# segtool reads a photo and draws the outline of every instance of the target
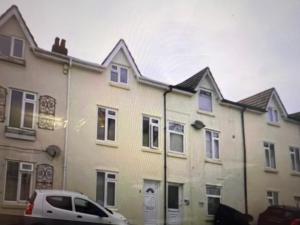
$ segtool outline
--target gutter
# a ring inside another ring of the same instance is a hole
[[[70,92],[71,74],[71,68],[73,64],[72,63],[72,58],[70,58],[69,61],[69,65],[68,72],[67,77],[68,75],[67,84],[67,96],[66,103],[67,101],[66,112],[66,121],[65,136],[64,155],[63,175],[63,190],[67,189],[66,188],[67,172],[67,165],[68,147],[68,142],[69,128],[70,120],[69,122],[70,106]]]
[[[244,205],[245,210],[245,214],[248,214],[248,191],[247,186],[248,188],[247,175],[247,157],[246,144],[245,127],[245,112],[247,108],[245,107],[244,107],[241,112],[241,119],[242,133],[243,151],[243,166],[244,190],[244,199],[245,207]]]
[[[169,85],[169,90],[165,91],[163,95],[164,113],[164,177],[163,181],[164,189],[164,217],[163,224],[166,225],[167,225],[167,145],[166,141],[167,129],[166,112],[166,100],[167,94],[173,91],[173,86]]]

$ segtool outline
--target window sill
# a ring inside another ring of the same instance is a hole
[[[12,56],[6,56],[0,55],[0,60],[1,60],[12,63],[25,66],[25,64],[26,64],[24,59],[20,58],[10,57]]]
[[[162,154],[162,151],[158,149],[154,149],[145,147],[142,147],[141,151],[146,152],[157,154]]]
[[[205,221],[209,222],[213,222],[215,217],[214,215],[206,215]]]
[[[96,144],[99,145],[110,147],[114,148],[118,148],[118,144],[115,142],[106,141],[96,140]]]
[[[18,202],[14,201],[14,202],[3,201],[2,206],[3,208],[14,209],[24,209],[26,206],[26,202]]]
[[[198,109],[197,112],[199,114],[208,116],[212,117],[216,117],[215,116],[212,112],[205,111]]]
[[[268,125],[276,127],[280,127],[280,124],[277,122],[278,123],[274,122],[267,122]]]
[[[36,139],[36,131],[34,130],[25,129],[10,127],[6,126],[5,129],[5,137],[10,138],[23,140],[30,141],[35,141]]]
[[[292,171],[291,174],[291,176],[296,176],[300,177],[300,170],[299,172],[297,171]]]
[[[177,158],[183,159],[187,159],[187,158],[186,154],[182,153],[170,152],[171,151],[167,152],[167,156]]]
[[[223,162],[219,159],[212,159],[206,158],[205,161],[205,163],[209,163],[219,165],[223,165]]]
[[[269,168],[265,168],[264,171],[268,173],[272,173],[277,174],[279,171],[277,169]]]
[[[110,87],[111,86],[123,89],[128,90],[130,90],[130,88],[128,84],[124,84],[111,81],[109,83]]]

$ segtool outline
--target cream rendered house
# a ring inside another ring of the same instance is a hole
[[[278,94],[274,88],[272,88],[240,101],[241,103],[259,108],[262,112],[256,111],[247,111],[245,114],[245,130],[246,138],[248,181],[248,195],[249,213],[256,217],[270,205],[287,205],[300,207],[300,125],[299,114],[288,115],[282,102]]]

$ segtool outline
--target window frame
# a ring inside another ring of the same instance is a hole
[[[214,109],[213,104],[213,91],[207,89],[201,88],[199,89],[198,98],[198,110],[200,110],[202,112],[209,113],[213,113]],[[202,91],[210,94],[211,100],[211,111],[200,108],[200,104],[201,94]]]
[[[275,144],[271,142],[264,141],[263,144],[264,153],[265,161],[265,167],[266,169],[277,170],[276,155]],[[274,157],[274,167],[272,167],[272,160],[271,155],[272,157],[271,150],[271,145],[273,145]],[[269,160],[269,162],[268,162],[270,166],[267,165],[266,151],[268,152]],[[265,144],[269,145],[266,148]]]
[[[102,142],[109,142],[116,143],[117,141],[117,115],[118,111],[117,109],[113,109],[108,107],[98,105],[97,108],[97,123],[96,136],[96,140]],[[103,140],[98,138],[98,122],[99,118],[98,116],[98,112],[100,108],[105,110],[105,116],[104,133],[104,138]],[[108,121],[109,119],[113,119],[115,122],[114,140],[109,140],[108,137]],[[115,115],[110,115],[109,112],[110,111],[115,113]]]
[[[270,206],[279,205],[279,191],[271,190],[267,190],[266,196],[267,204]],[[274,194],[277,194],[277,199],[276,199]],[[270,200],[272,201],[271,205],[269,201]],[[268,194],[271,193],[271,196]],[[274,201],[277,200],[277,203]]]
[[[110,82],[117,83],[115,84],[128,85],[129,83],[129,68],[128,68],[125,66],[114,64],[112,64],[110,70],[110,79],[109,77]],[[127,79],[125,80],[128,82],[121,82],[121,72],[122,68],[124,70],[126,70]],[[111,74],[112,72],[116,72],[117,74],[117,81],[113,81],[111,78]],[[115,67],[116,67],[116,69],[112,68]]]
[[[290,146],[289,149],[291,164],[291,168],[293,172],[300,173],[300,148],[292,146]],[[296,158],[296,151],[298,151],[298,153],[299,159]],[[293,169],[293,164],[296,167],[294,168]]]
[[[25,42],[26,41],[22,38],[14,36],[10,36],[1,34],[1,36],[8,37],[10,38],[10,47],[9,54],[8,56],[4,55],[2,56],[6,57],[9,57],[19,59],[24,59]],[[22,44],[21,57],[17,56],[14,56],[15,42],[15,40],[18,40],[22,42]]]
[[[180,122],[170,120],[167,122],[168,140],[168,152],[176,154],[185,155],[186,153],[186,142],[185,144],[186,137],[185,124]],[[183,139],[183,151],[181,152],[176,151],[171,149],[171,133],[175,134],[182,135]],[[169,129],[170,122],[171,123],[173,123],[183,126],[183,133],[182,133],[175,131]]]
[[[99,173],[103,173],[104,175],[104,197],[103,206],[106,207],[110,208],[114,208],[116,207],[116,203],[117,195],[116,197],[117,191],[116,192],[117,186],[117,172],[113,172],[100,170],[97,170],[96,172],[96,176]],[[114,205],[108,205],[107,202],[107,194],[108,190],[107,187],[109,182],[115,184],[114,195]],[[115,177],[116,178],[111,178],[107,177],[110,175],[114,175]],[[97,181],[96,183],[96,193],[97,191]]]
[[[23,204],[27,202],[27,199],[23,200],[20,199],[21,183],[21,178],[22,174],[29,174],[31,175],[30,179],[29,192],[29,197],[32,195],[34,178],[35,173],[34,168],[34,163],[21,161],[13,160],[7,159],[9,160],[5,160],[5,170],[3,186],[3,202],[14,203],[19,203]],[[6,188],[7,178],[8,162],[17,162],[19,166],[18,169],[18,176],[17,187],[16,200],[6,200]],[[29,164],[31,164],[33,169],[32,171],[21,171],[21,169],[20,167],[22,163]]]
[[[9,88],[8,102],[7,113],[7,119],[8,117],[6,124],[9,127],[19,129],[31,130],[35,130],[36,129],[37,111],[37,104],[38,94],[34,92],[23,90],[15,88]],[[11,109],[12,93],[14,91],[22,92],[22,103],[21,110],[20,127],[14,127],[10,126]],[[30,103],[33,104],[33,109],[32,124],[32,128],[24,127],[25,105],[26,103]],[[34,100],[28,99],[26,99],[26,94],[29,94],[34,96]]]
[[[204,131],[205,139],[204,137],[205,143],[205,155],[206,159],[213,160],[220,160],[221,156],[220,158],[220,133],[222,132],[210,129],[205,129],[205,133]],[[211,150],[212,152],[211,151],[212,156],[211,158],[207,156],[207,145],[206,138],[207,132],[210,132],[211,138]],[[216,141],[217,139],[219,148],[218,151],[218,159],[216,156],[215,144],[214,143],[215,139]],[[218,136],[219,137],[214,137],[214,134],[217,134]]]
[[[145,148],[155,149],[159,149],[160,141],[160,119],[156,117],[151,116],[143,114],[142,117],[142,146]],[[149,120],[149,146],[144,145],[143,140],[144,133],[143,132],[143,126],[144,118],[148,118]],[[158,142],[157,146],[158,147],[154,146],[154,137],[153,132],[154,134],[153,128],[156,127],[157,127],[158,131]],[[155,123],[151,120],[157,120],[157,123]]]
[[[213,214],[209,214],[208,203],[208,199],[211,198],[215,198],[219,199],[220,203],[221,203],[222,197],[222,186],[217,184],[206,184],[205,187],[206,204],[206,210],[207,216],[214,216]],[[220,195],[208,194],[207,191],[207,187],[210,186],[217,187],[219,189],[220,193]]]

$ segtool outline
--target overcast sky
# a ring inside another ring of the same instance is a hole
[[[14,3],[18,6],[28,26],[40,47],[50,50],[56,36],[66,39],[70,55],[89,61],[100,63],[106,56],[120,38],[125,40],[143,75],[164,82],[175,84],[193,75],[204,67],[209,66],[225,98],[232,100],[238,100],[272,87],[276,88],[288,112],[292,113],[300,110],[300,0],[223,0],[172,0],[168,1],[158,0],[106,0],[84,0],[80,1],[70,0],[0,0],[0,10],[1,14]]]

